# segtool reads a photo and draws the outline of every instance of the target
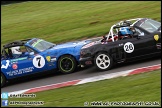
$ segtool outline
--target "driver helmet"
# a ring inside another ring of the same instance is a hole
[[[12,54],[22,54],[22,52],[20,50],[20,46],[15,46],[17,47],[13,47],[11,48]]]
[[[129,27],[121,27],[119,30],[119,31],[122,36],[127,35],[132,35],[133,33],[130,29]]]

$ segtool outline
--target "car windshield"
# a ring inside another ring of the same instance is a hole
[[[51,43],[41,39],[38,40],[34,43],[32,45],[33,47],[42,52],[43,51],[44,51],[51,48],[55,46],[56,44]]]
[[[154,32],[158,30],[158,29],[161,25],[161,23],[154,20],[149,19],[145,21],[139,26],[142,28],[148,31],[149,32]]]

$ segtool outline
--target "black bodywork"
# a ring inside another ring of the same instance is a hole
[[[145,58],[154,56],[161,55],[161,26],[155,31],[154,32],[150,32],[140,27],[141,23],[142,23],[147,20],[147,18],[143,18],[141,19],[133,25],[133,29],[134,27],[136,30],[132,38],[128,38],[120,40],[119,39],[113,42],[104,41],[102,41],[106,39],[105,35],[104,38],[101,40],[97,40],[99,41],[92,42],[88,45],[87,46],[83,46],[80,53],[81,53],[80,60],[80,64],[84,66],[91,65],[95,64],[94,63],[95,56],[99,53],[107,53],[112,59],[114,64],[115,63],[119,63],[132,61]],[[130,42],[134,45],[134,49],[132,53],[128,53],[124,50],[124,46],[126,42]],[[143,32],[144,35],[140,36],[142,35],[137,31]],[[158,38],[155,37],[157,36]]]

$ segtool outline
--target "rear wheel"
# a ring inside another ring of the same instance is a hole
[[[6,83],[6,79],[4,75],[3,74],[2,72],[1,74],[1,87],[3,87]]]
[[[67,74],[70,73],[74,72],[76,68],[76,61],[72,56],[68,55],[65,55],[61,57],[58,61],[58,67],[61,73]]]
[[[98,70],[104,70],[102,71],[106,70],[111,69],[111,68],[113,65],[113,61],[111,57],[112,56],[108,56],[110,55],[104,52],[99,52],[101,53],[98,53],[95,57],[94,61],[95,65]]]

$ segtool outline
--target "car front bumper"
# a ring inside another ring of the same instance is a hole
[[[87,57],[85,58],[80,58],[79,60],[81,67],[88,66],[94,65],[93,64],[93,59],[91,57]]]

